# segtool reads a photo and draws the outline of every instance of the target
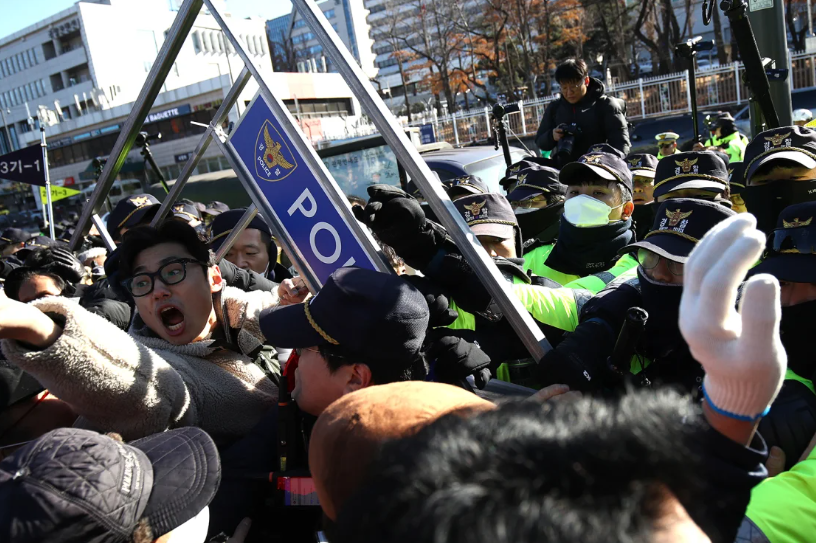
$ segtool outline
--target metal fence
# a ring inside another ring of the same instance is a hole
[[[627,106],[627,119],[632,120],[673,115],[691,111],[689,76],[687,71],[650,78],[644,78],[620,84],[613,83],[607,85],[606,93],[625,101]],[[749,91],[743,80],[744,66],[740,63],[733,63],[696,71],[697,104],[700,109],[711,109],[748,103]],[[428,114],[420,114],[410,125],[433,124],[436,141],[445,141],[456,145],[490,138],[490,108],[484,108],[458,112],[438,118],[434,110]],[[507,115],[510,130],[520,137],[534,135],[547,105],[559,97],[554,95],[526,102],[519,101],[520,111]],[[791,53],[790,74],[791,90],[816,89],[816,51]]]

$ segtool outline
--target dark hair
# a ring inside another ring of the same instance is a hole
[[[734,121],[726,119],[719,120],[719,125],[721,137],[725,137],[734,133],[738,131]]]
[[[414,380],[424,380],[427,375],[427,368],[423,354],[419,353],[410,361],[401,361],[392,359],[386,360],[375,360],[344,351],[339,348],[328,345],[320,345],[317,350],[326,361],[331,373],[335,372],[342,366],[357,364],[364,364],[368,366],[371,372],[372,379],[375,384],[384,384]]]
[[[123,280],[131,277],[134,262],[141,252],[152,247],[166,243],[178,243],[185,247],[192,257],[210,266],[215,264],[214,254],[208,249],[207,245],[199,236],[195,229],[182,221],[166,220],[157,228],[150,226],[140,226],[126,232],[119,248],[120,257],[119,262],[119,278]]]
[[[560,83],[571,81],[583,81],[588,75],[587,64],[581,59],[570,58],[561,63],[556,69],[555,74],[555,80]]]
[[[386,443],[368,475],[367,481],[339,512],[333,543],[388,541],[392,543],[491,543],[649,541],[672,493],[688,510],[696,499],[704,504],[702,459],[689,448],[701,434],[703,426],[693,421],[691,403],[673,392],[649,390],[630,394],[618,400],[585,398],[572,402],[549,403],[523,402],[512,403],[466,418],[450,414],[420,430],[416,435]]]
[[[67,284],[64,279],[52,272],[40,269],[36,269],[26,266],[15,268],[10,272],[6,279],[4,288],[5,292],[9,298],[14,300],[19,301],[19,292],[24,283],[36,276],[41,276],[50,278],[61,292],[65,292]]]

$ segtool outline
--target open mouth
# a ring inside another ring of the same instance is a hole
[[[184,314],[177,308],[173,306],[166,306],[160,310],[160,318],[163,324],[171,335],[177,335],[183,330],[184,324]]]

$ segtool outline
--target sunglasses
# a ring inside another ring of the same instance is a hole
[[[659,148],[666,148],[671,147],[676,144],[673,142],[671,143],[661,143],[659,144]]]
[[[684,272],[684,264],[667,259],[653,252],[646,249],[639,249],[637,253],[637,259],[641,267],[647,270],[651,270],[657,267],[660,261],[663,260],[667,263],[667,267],[670,273],[675,276],[682,277]]]

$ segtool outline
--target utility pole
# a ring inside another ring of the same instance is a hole
[[[790,61],[787,43],[787,34],[783,0],[748,0],[748,18],[754,31],[756,40],[761,56],[772,59],[777,70],[788,70],[790,66]],[[773,78],[769,76],[770,92],[781,126],[788,126],[792,124],[792,109],[790,89],[790,81],[792,74],[788,73],[784,80]],[[756,127],[753,117],[758,108],[751,108],[752,125]]]
[[[0,107],[0,114],[1,114],[8,145],[8,150],[5,152],[11,152],[14,150],[12,141],[7,123],[5,115],[5,108]]]

